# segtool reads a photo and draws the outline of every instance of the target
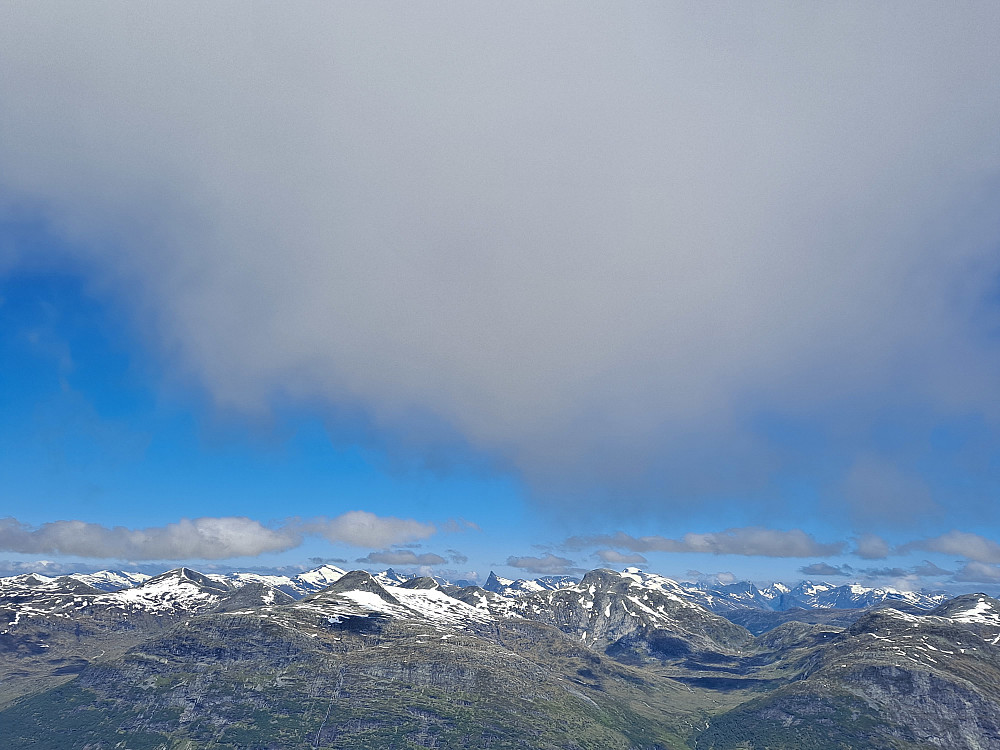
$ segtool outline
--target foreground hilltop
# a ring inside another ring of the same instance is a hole
[[[959,597],[917,614],[885,607],[856,612],[849,627],[789,621],[759,636],[703,606],[684,584],[634,569],[590,571],[581,581],[561,579],[529,586],[491,576],[488,587],[456,585],[436,579],[324,568],[289,579],[248,574],[221,576],[180,568],[111,592],[76,578],[19,577],[0,581],[0,734],[7,748],[369,747],[626,748],[974,748],[1000,747],[1000,604],[983,594]]]

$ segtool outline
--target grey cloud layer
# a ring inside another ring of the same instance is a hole
[[[388,550],[370,553],[365,557],[356,559],[358,562],[393,565],[413,565],[432,566],[447,563],[446,559],[434,553],[424,553],[418,554],[410,550],[404,549],[402,550]]]
[[[63,520],[43,524],[35,528],[19,522],[13,518],[0,518],[0,551],[28,554],[52,554],[127,560],[216,560],[281,552],[299,546],[304,534],[320,534],[332,542],[361,547],[387,546],[425,538],[435,533],[435,526],[411,520],[377,516],[365,511],[351,511],[331,519],[289,520],[274,529],[248,518],[233,517],[185,519],[159,527],[132,529],[119,526],[111,527],[75,520]]]
[[[964,565],[954,574],[953,579],[960,582],[981,583],[990,583],[995,584],[1000,582],[1000,566],[973,561]]]
[[[877,404],[926,404],[942,414],[993,409],[998,352],[981,337],[979,304],[997,267],[995,222],[984,190],[1000,166],[995,127],[1000,118],[999,7],[994,4],[909,5],[640,5],[631,7],[514,5],[497,14],[467,3],[397,9],[374,5],[256,6],[251,15],[226,6],[173,7],[25,3],[6,7],[0,31],[0,191],[22,215],[45,218],[101,290],[133,309],[147,341],[158,342],[179,375],[191,375],[224,407],[260,412],[272,393],[361,410],[408,445],[456,435],[544,489],[652,483],[674,497],[763,483],[778,469],[774,446],[752,426],[758,413],[809,419],[863,436]],[[922,490],[889,459],[859,459],[843,486],[858,522],[893,522]],[[28,262],[7,250],[0,267]],[[412,424],[422,414],[441,429]]]

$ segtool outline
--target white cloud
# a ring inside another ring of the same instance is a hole
[[[981,563],[1000,563],[1000,544],[977,534],[952,530],[940,536],[908,543],[902,547],[901,551],[916,549],[958,556]]]
[[[622,553],[612,549],[599,549],[594,554],[604,562],[619,565],[627,565],[644,564],[649,562],[644,556],[638,553]]]
[[[411,519],[403,519],[392,517],[381,517],[366,511],[354,510],[331,519],[314,519],[303,523],[301,527],[305,531],[321,534],[331,542],[347,544],[360,547],[387,547],[429,537],[436,533],[435,527],[431,524],[421,522]]]
[[[854,554],[864,559],[884,559],[889,555],[890,549],[889,544],[882,538],[873,534],[863,534],[855,539],[855,545]]]
[[[76,520],[55,521],[33,528],[12,518],[0,519],[0,550],[28,554],[53,554],[95,558],[113,558],[129,560],[223,559],[283,551],[298,546],[302,538],[296,531],[285,528],[271,529],[252,519],[241,517],[185,519],[159,527],[132,529],[121,527],[108,527]]]
[[[743,527],[705,534],[689,533],[677,540],[657,535],[636,537],[620,532],[613,535],[598,535],[590,537],[578,537],[567,540],[567,546],[606,545],[641,552],[705,553],[709,554],[778,557],[811,557],[840,553],[845,546],[843,542],[821,543],[800,529],[780,530],[757,527]]]
[[[413,520],[379,516],[366,511],[354,510],[333,518],[287,519],[271,528],[246,517],[233,517],[184,519],[158,527],[131,529],[119,526],[110,527],[78,520],[62,520],[43,524],[35,528],[11,518],[0,518],[0,551],[130,560],[153,560],[224,559],[284,551],[299,546],[305,533],[320,535],[333,543],[364,547],[388,547],[430,537],[437,532],[434,525]]]
[[[545,489],[654,483],[668,497],[765,483],[779,464],[752,419],[761,412],[835,425],[850,446],[872,426],[879,405],[918,404],[941,414],[995,410],[996,343],[982,334],[980,307],[998,265],[991,189],[1000,161],[994,125],[1000,118],[997,4],[926,5],[916,14],[897,4],[585,6],[573,9],[521,3],[499,18],[476,5],[423,6],[402,12],[373,4],[256,7],[252,15],[214,4],[178,12],[172,4],[78,6],[32,2],[7,6],[0,32],[0,191],[12,211],[45,221],[101,293],[115,294],[180,377],[194,377],[224,408],[266,412],[271,394],[364,411],[378,428],[419,451],[455,436]]]

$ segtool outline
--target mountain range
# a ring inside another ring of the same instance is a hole
[[[54,578],[33,574],[0,579],[0,734],[6,748],[473,748],[850,748],[1000,748],[1000,603],[983,593],[956,597],[826,584],[697,586],[636,569],[591,571],[580,580],[561,577],[514,581],[491,574],[483,587],[386,571],[376,574],[324,566],[298,575],[206,574],[184,567],[153,576],[111,571]]]

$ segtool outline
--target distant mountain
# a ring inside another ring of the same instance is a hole
[[[347,572],[332,565],[323,565],[314,569],[293,576],[273,575],[240,572],[215,576],[218,580],[223,580],[237,587],[250,583],[260,584],[272,587],[296,599],[300,598],[323,588],[335,582]]]
[[[136,586],[147,580],[152,576],[136,572],[102,570],[95,573],[73,573],[71,577],[99,590],[107,592],[112,592]]]
[[[790,587],[780,582],[761,588],[748,581],[724,585],[708,585],[686,584],[684,589],[689,597],[720,614],[749,607],[780,612],[795,609],[861,609],[884,604],[911,606],[930,610],[949,597],[945,592],[913,592],[881,587],[870,588],[855,584],[837,585],[804,581]]]
[[[567,576],[547,576],[532,580],[524,579],[513,580],[499,577],[492,570],[483,586],[484,590],[510,597],[514,597],[530,593],[536,593],[541,591],[554,590],[571,586],[577,583],[578,579]]]

